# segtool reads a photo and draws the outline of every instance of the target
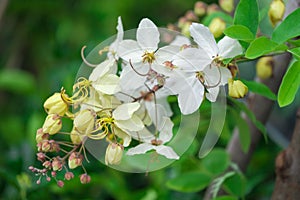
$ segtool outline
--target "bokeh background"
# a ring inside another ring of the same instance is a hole
[[[55,182],[49,182],[43,181],[41,185],[35,185],[36,177],[28,171],[28,166],[36,163],[35,158],[36,149],[35,138],[36,129],[41,126],[46,115],[42,106],[46,98],[54,92],[59,91],[63,85],[70,92],[78,69],[82,62],[80,52],[82,46],[87,45],[87,52],[109,37],[116,33],[117,16],[122,16],[123,23],[125,30],[135,28],[143,17],[147,17],[154,21],[156,25],[162,27],[170,23],[174,23],[188,10],[193,9],[195,0],[151,0],[147,1],[135,0],[80,0],[68,0],[64,1],[54,0],[0,0],[0,145],[0,199],[118,199],[122,200],[133,199],[151,200],[156,199],[199,199],[201,193],[181,193],[168,189],[165,184],[167,180],[184,171],[190,171],[198,168],[199,160],[196,156],[199,146],[196,140],[183,158],[168,168],[148,174],[129,174],[116,171],[105,166],[94,159],[87,169],[92,177],[92,183],[82,186],[77,178],[66,183],[63,189],[56,186]],[[250,178],[247,185],[247,192],[251,199],[268,197],[272,190],[274,177],[273,166],[275,156],[281,149],[271,141],[267,145],[263,142],[256,153],[247,173]],[[227,131],[223,135],[218,145],[224,146],[230,138],[231,133]],[[198,133],[205,132],[205,124],[203,129],[201,125]],[[286,113],[293,113],[294,108],[290,108]],[[207,3],[218,2],[206,0]],[[286,115],[288,120],[290,115]]]

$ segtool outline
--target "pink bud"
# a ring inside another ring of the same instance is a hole
[[[62,188],[64,186],[64,182],[60,180],[58,182],[57,180],[57,185]]]
[[[45,154],[41,152],[40,152],[35,155],[37,155],[37,159],[42,162],[46,161],[45,160]]]
[[[51,162],[49,161],[45,161],[43,164],[44,167],[47,168],[51,168]]]
[[[50,179],[52,178],[48,177],[45,179],[49,182],[52,180]]]
[[[72,180],[70,179],[74,178],[74,174],[71,172],[67,172],[64,177],[65,177],[66,180]]]
[[[38,186],[41,182],[39,178],[36,182],[37,185],[38,183]]]
[[[85,174],[80,175],[80,181],[82,184],[86,184],[90,182],[91,179],[89,175],[85,173]]]
[[[34,169],[34,167],[33,166],[29,166],[28,170],[29,169],[31,171],[35,170]]]
[[[56,172],[54,171],[52,171],[51,174],[52,177],[56,177]]]

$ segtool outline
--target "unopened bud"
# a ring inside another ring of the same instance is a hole
[[[68,165],[70,169],[73,169],[79,166],[81,166],[83,160],[83,156],[80,154],[76,152],[72,152],[70,156],[69,157],[68,161]]]
[[[68,105],[62,100],[61,95],[60,93],[55,93],[45,101],[44,106],[45,109],[48,114],[57,114],[61,116],[63,116],[66,112],[68,109]]]
[[[63,165],[63,164],[60,158],[56,157],[54,159],[53,157],[52,166],[53,171],[60,171],[62,169]]]
[[[94,111],[87,109],[79,111],[74,120],[74,126],[79,133],[82,134],[89,134],[93,130],[95,125],[95,121],[96,115]]]
[[[220,11],[220,7],[216,4],[210,4],[212,5],[208,5],[207,10],[207,15],[211,15],[213,13]]]
[[[205,15],[206,14],[207,4],[201,1],[197,1],[194,6],[194,12],[197,16],[201,17]]]
[[[90,176],[87,174],[83,174],[81,175],[80,176],[80,181],[82,184],[86,184],[90,182],[91,180]]]
[[[239,80],[234,80],[230,78],[229,80],[228,78],[228,82],[229,96],[230,96],[234,98],[240,98],[244,97],[247,93],[248,91],[248,87]]]
[[[181,31],[181,33],[187,37],[190,37],[190,29],[189,31],[191,23],[190,22],[186,22],[182,28]]]
[[[46,141],[44,141],[40,144],[42,144],[41,149],[43,152],[49,152],[51,148],[51,145],[48,140]]]
[[[222,9],[228,13],[231,13],[233,11],[234,7],[234,0],[219,0],[219,4]]]
[[[208,27],[210,31],[214,36],[216,38],[220,38],[218,37],[222,36],[223,32],[226,28],[226,24],[221,18],[217,17],[213,19],[209,25],[209,27]]]
[[[273,62],[274,62],[272,57],[263,57],[259,59],[256,65],[256,73],[259,78],[263,79],[267,79],[271,77],[273,73]]]
[[[51,174],[52,177],[56,177],[57,173],[54,171],[52,171]]]
[[[123,154],[123,147],[118,144],[114,143],[110,143],[107,148],[106,151],[105,157],[105,161],[106,165],[110,164],[112,165],[116,165],[120,164]]]
[[[269,18],[273,26],[274,26],[283,19],[284,14],[285,10],[285,5],[283,1],[281,0],[273,0],[271,3],[268,14],[269,16]]]
[[[49,137],[50,136],[46,133],[44,133],[42,128],[41,128],[37,130],[36,135],[36,142],[38,143],[44,140],[47,140]]]
[[[37,155],[37,159],[42,162],[44,162],[46,157],[44,153],[40,152],[35,155]]]
[[[74,174],[72,172],[68,172],[64,174],[66,175],[64,176],[66,180],[72,180],[70,179],[74,178]]]
[[[198,20],[198,18],[195,13],[191,10],[190,10],[186,12],[185,17],[188,21],[193,22],[199,21]]]
[[[178,25],[177,25],[181,30],[184,26],[188,21],[185,17],[184,17],[180,17],[178,21]]]
[[[55,134],[60,131],[60,130],[62,127],[62,122],[60,116],[56,114],[49,114],[46,119],[43,125],[43,129],[42,127],[44,133],[49,133],[51,135]]]
[[[70,134],[70,138],[73,144],[77,145],[81,143],[81,138],[78,132],[73,128],[73,129]]]
[[[49,169],[49,167],[50,169],[52,165],[50,161],[45,161],[43,164],[44,167]]]
[[[229,63],[227,66],[227,67],[230,71],[233,78],[236,77],[238,70],[237,65],[233,63]]]
[[[62,180],[58,180],[60,181],[57,181],[57,185],[62,188],[64,186],[64,182]]]

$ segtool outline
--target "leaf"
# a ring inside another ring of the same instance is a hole
[[[170,180],[166,183],[166,186],[171,189],[182,192],[196,192],[201,190],[207,187],[209,184],[211,180],[211,177],[208,175],[201,172],[189,172],[180,175],[177,177]]]
[[[300,47],[300,39],[292,39],[288,40],[288,42],[289,43],[296,46],[296,47]]]
[[[266,142],[268,141],[266,128],[265,127],[261,122],[256,119],[256,117],[252,111],[248,109],[248,108],[244,103],[240,102],[237,100],[230,97],[228,97],[228,100],[233,104],[232,106],[244,112],[248,117],[251,121],[263,135]]]
[[[218,197],[212,200],[238,200],[238,198],[234,196],[221,196],[219,197]]]
[[[290,66],[288,70],[285,74],[283,78],[282,82],[279,89],[278,96],[278,102],[280,107],[283,107],[288,105],[292,103],[299,88],[300,84],[300,61],[296,61]]]
[[[226,191],[230,194],[235,195],[241,197],[245,195],[246,189],[246,181],[243,175],[239,173],[236,173],[236,174],[228,178],[224,183],[224,187],[225,191]]]
[[[256,0],[241,0],[237,6],[234,17],[234,24],[237,25],[242,25],[248,28],[252,33],[255,37],[257,31],[259,18],[259,14],[258,5]]]
[[[289,49],[288,52],[292,53],[294,57],[298,60],[300,59],[300,47],[296,47],[298,48]]]
[[[35,87],[35,83],[34,79],[32,75],[25,71],[19,70],[6,69],[2,69],[0,72],[0,89],[4,89],[9,91],[21,94],[24,94],[29,93],[34,91]]]
[[[287,46],[283,44],[281,45],[278,44],[272,41],[266,37],[264,36],[262,36],[252,41],[249,46],[245,54],[245,57],[250,59],[254,59],[260,56],[265,55],[272,52],[279,51],[283,51],[287,49]]]
[[[283,43],[289,39],[300,35],[300,23],[298,23],[298,22],[300,18],[300,8],[298,8],[286,17],[282,23],[277,26],[274,31],[272,35],[272,40],[280,44]]]
[[[210,172],[211,174],[216,175],[221,173],[225,171],[228,167],[230,163],[230,159],[228,154],[227,153],[224,149],[213,149],[202,161],[202,163],[206,170]]]
[[[248,152],[250,146],[251,140],[250,132],[249,127],[247,123],[235,110],[231,109],[231,115],[232,113],[234,120],[235,118],[235,123],[239,130],[239,139],[243,152]]]
[[[220,190],[222,185],[226,179],[234,175],[236,173],[232,171],[230,171],[221,176],[213,180],[213,183],[211,185],[211,189],[212,197],[215,198],[216,198],[216,197]]]
[[[261,83],[255,82],[257,81],[250,81],[242,80],[242,81],[248,88],[248,89],[254,93],[258,94],[267,98],[271,100],[272,100],[276,101],[277,99],[276,95],[270,90],[270,88],[265,85]]]
[[[209,15],[204,18],[202,23],[206,26],[210,26],[209,25],[213,19],[218,17],[225,21],[227,25],[228,24],[232,24],[233,20],[231,16],[223,12],[215,12]]]
[[[224,34],[231,38],[248,42],[252,41],[255,37],[251,31],[246,27],[242,25],[233,25],[224,30]]]

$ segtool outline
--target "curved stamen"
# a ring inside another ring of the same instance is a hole
[[[129,63],[131,67],[134,71],[136,73],[141,76],[147,76],[150,70],[150,67],[147,73],[146,74],[142,74],[137,71],[136,70],[132,64],[131,59],[129,59]]]
[[[92,64],[87,61],[84,55],[84,51],[86,47],[87,46],[83,46],[81,50],[81,55],[83,62],[87,65],[91,67],[95,67],[99,65],[100,64]]]

